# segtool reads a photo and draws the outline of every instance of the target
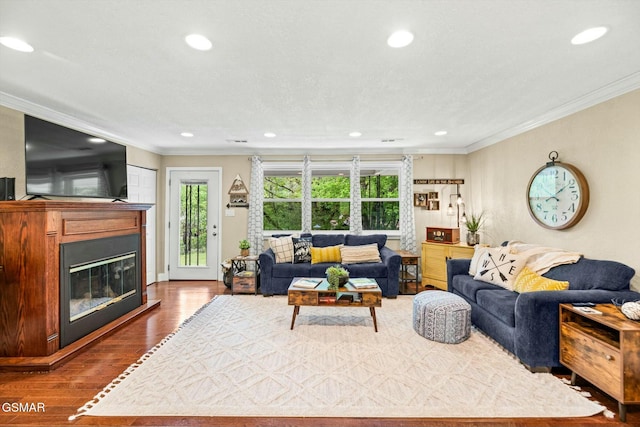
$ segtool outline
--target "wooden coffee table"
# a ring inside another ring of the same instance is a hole
[[[325,306],[348,307],[368,307],[372,318],[375,332],[378,332],[375,307],[381,307],[382,295],[381,289],[376,284],[376,288],[357,289],[349,283],[337,290],[328,290],[329,284],[325,279],[317,278],[318,281],[323,280],[317,287],[310,289],[296,287],[295,284],[299,279],[294,277],[288,289],[288,304],[294,306],[290,330],[293,329],[297,315],[299,314],[300,306]]]

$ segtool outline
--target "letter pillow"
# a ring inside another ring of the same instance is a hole
[[[518,275],[525,265],[526,259],[517,254],[512,254],[498,248],[491,248],[487,250],[478,263],[477,272],[473,279],[488,282],[512,291],[514,290],[514,282]]]

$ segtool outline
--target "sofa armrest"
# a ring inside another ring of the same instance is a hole
[[[274,251],[270,248],[263,252],[259,255],[260,269],[260,285],[263,295],[268,295],[273,292],[271,283],[272,281],[273,267],[276,263]]]
[[[632,291],[611,291],[599,290],[574,290],[530,292],[520,294],[516,300],[515,311],[515,323],[516,335],[514,340],[515,344],[515,352],[525,365],[530,367],[549,366],[560,366],[559,357],[559,304],[579,302],[610,303],[612,298],[620,298],[628,300],[640,299],[640,294]]]
[[[455,275],[468,275],[471,259],[457,258],[453,259],[447,259],[447,288],[448,292],[452,292],[452,280]]]
[[[386,264],[387,270],[387,281],[388,287],[386,297],[394,297],[398,295],[399,291],[399,277],[401,261],[401,257],[398,253],[386,246],[384,246],[379,250],[382,263]]]

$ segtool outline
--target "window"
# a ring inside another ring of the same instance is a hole
[[[286,166],[285,165],[273,165],[265,165],[264,179],[263,228],[266,231],[293,231],[302,229],[302,185],[301,168],[300,164]]]
[[[311,217],[310,228],[314,231],[327,230],[346,231],[350,230],[351,198],[350,180],[351,162],[312,162],[310,194],[303,194],[302,165],[298,163],[281,164],[264,162],[264,185],[263,230],[268,231],[279,231],[288,232],[303,230],[302,205],[304,200],[311,200]],[[361,216],[363,231],[390,231],[399,230],[400,203],[399,196],[399,182],[400,162],[361,162],[360,169]]]

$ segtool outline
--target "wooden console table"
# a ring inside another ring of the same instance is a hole
[[[593,307],[603,314],[586,314],[570,304],[560,304],[560,362],[572,371],[571,384],[575,384],[576,376],[580,376],[611,396],[619,402],[619,415],[622,422],[626,421],[626,404],[640,404],[640,323],[627,319],[613,304],[600,304]]]
[[[146,210],[153,205],[131,203],[50,201],[45,200],[0,202],[0,287],[2,294],[0,301],[0,370],[50,370],[79,350],[130,319],[133,314],[141,314],[147,310],[158,306],[159,302],[148,302],[146,291],[145,245]],[[141,305],[127,315],[104,326],[65,348],[60,348],[60,244],[138,233],[140,239],[141,291]]]
[[[422,244],[422,286],[430,285],[443,290],[447,290],[447,270],[446,263],[448,259],[455,258],[472,258],[474,253],[474,247],[463,244],[451,244],[424,242]]]

